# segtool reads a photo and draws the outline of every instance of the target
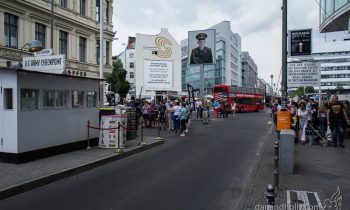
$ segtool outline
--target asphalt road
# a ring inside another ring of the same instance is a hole
[[[144,210],[206,210],[239,209],[249,188],[254,169],[258,160],[264,142],[270,135],[271,127],[269,115],[263,111],[258,113],[246,113],[236,114],[236,119],[222,119],[211,121],[208,126],[195,121],[190,129],[190,135],[186,137],[180,137],[168,132],[162,136],[166,136],[165,144],[155,148],[118,161],[94,169],[89,171],[22,194],[0,202],[0,210],[39,210],[43,209],[48,210]]]

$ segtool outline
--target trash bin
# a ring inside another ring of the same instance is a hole
[[[115,113],[115,109],[112,107],[101,107],[99,110],[99,126],[101,123],[101,116],[104,115],[114,115]]]
[[[291,114],[289,110],[284,108],[278,111],[277,112],[277,124],[276,129],[277,131],[281,131],[283,129],[291,129]]]

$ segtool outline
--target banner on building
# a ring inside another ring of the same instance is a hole
[[[193,86],[192,86],[189,84],[187,84],[188,96],[189,104],[191,109],[194,109],[195,107],[195,100],[194,95]]]
[[[173,88],[173,61],[150,60],[149,60],[144,60],[144,85],[146,90],[172,90]]]
[[[315,86],[319,86],[321,78],[320,74],[321,70],[320,63],[316,62],[302,62],[300,63],[288,63],[287,84],[288,88],[293,87],[300,87]]]

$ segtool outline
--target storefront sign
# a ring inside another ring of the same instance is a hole
[[[62,74],[65,69],[65,55],[63,54],[61,55],[46,56],[30,57],[24,57],[23,60],[23,69],[25,70],[38,71],[47,73],[51,73]]]

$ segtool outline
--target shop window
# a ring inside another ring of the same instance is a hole
[[[66,107],[67,101],[67,96],[66,92],[62,91],[56,91],[55,94],[55,107],[57,108],[61,108]]]
[[[54,91],[44,91],[43,103],[43,107],[46,108],[52,108],[54,107],[54,103],[55,93]]]
[[[72,108],[82,108],[83,106],[83,91],[73,91],[72,94]]]
[[[11,88],[4,88],[4,109],[11,110],[9,109],[13,109],[13,89]]]
[[[88,107],[96,107],[96,97],[97,99],[96,94],[97,96],[96,92],[87,92],[86,98],[87,106]]]
[[[21,109],[24,110],[35,110],[39,109],[39,90],[37,89],[21,89]]]

